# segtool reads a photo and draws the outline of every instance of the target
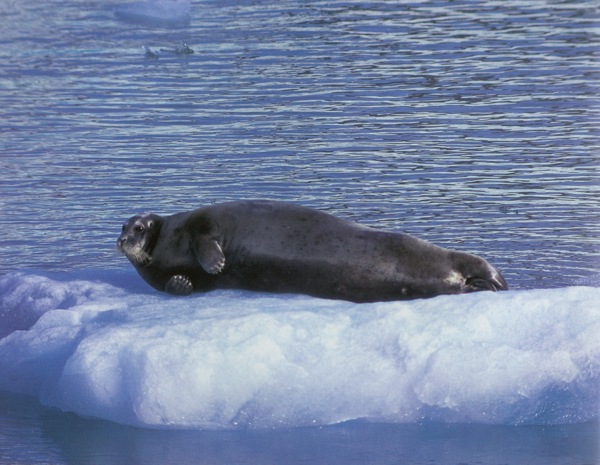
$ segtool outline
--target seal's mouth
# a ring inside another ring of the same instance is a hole
[[[140,266],[144,266],[148,265],[151,261],[151,257],[143,248],[140,244],[132,244],[128,241],[126,237],[120,237],[117,241],[116,246],[119,251],[128,258],[133,265]]]

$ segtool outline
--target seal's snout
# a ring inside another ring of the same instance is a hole
[[[132,242],[133,244],[132,238],[127,236],[128,235],[122,235],[117,239],[116,244],[117,249],[123,253],[125,253],[127,248],[131,248]]]

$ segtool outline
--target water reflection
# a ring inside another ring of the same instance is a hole
[[[103,463],[152,464],[176,463],[181,464],[239,464],[243,463],[288,464],[324,463],[331,464],[385,464],[399,461],[403,463],[465,463],[475,461],[482,464],[496,463],[499,457],[513,464],[549,465],[562,463],[566,460],[584,463],[594,458],[593,434],[598,430],[594,425],[579,425],[571,427],[530,428],[473,426],[467,425],[394,425],[354,423],[322,428],[304,428],[285,431],[188,432],[146,431],[93,422],[83,423],[73,418],[70,427],[57,429],[57,425],[51,422],[44,426],[55,442],[60,445],[69,463],[92,464],[102,457]]]
[[[555,465],[566,463],[595,463],[598,459],[597,440],[598,424],[550,426],[508,426],[417,424],[396,425],[353,422],[327,427],[279,430],[205,431],[175,431],[147,430],[117,425],[108,422],[86,419],[41,407],[31,399],[2,393],[0,423],[0,450],[4,461],[14,459],[15,463],[37,463],[68,464],[147,465],[173,463],[184,464],[240,464],[244,463],[281,464],[326,463],[330,464],[445,463],[471,463],[492,464],[501,461],[514,464]]]

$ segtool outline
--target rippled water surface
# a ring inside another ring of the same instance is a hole
[[[189,25],[129,23],[114,16],[121,1],[63,0],[59,1],[7,0],[0,5],[0,274],[28,269],[70,276],[119,276],[131,266],[114,248],[123,221],[140,210],[167,214],[221,201],[248,198],[269,198],[303,203],[378,228],[403,230],[442,245],[482,255],[502,270],[513,289],[562,287],[578,283],[599,285],[600,243],[600,64],[600,16],[598,1],[488,0],[479,1],[193,0]],[[356,423],[306,430],[217,432],[149,431],[84,419],[39,406],[36,401],[2,393],[0,400],[0,459],[12,463],[240,463],[382,463],[582,464],[598,462],[597,424],[522,427],[469,425],[375,425]],[[194,54],[176,53],[186,43]]]
[[[438,244],[480,254],[502,269],[513,288],[560,287],[596,276],[600,257],[598,164],[600,123],[599,96],[599,14],[596,2],[495,1],[469,2],[254,1],[212,0],[193,2],[191,24],[171,28],[127,23],[114,17],[115,2],[64,1],[42,8],[33,0],[0,3],[0,206],[3,235],[0,241],[0,273],[27,268],[46,270],[115,269],[130,266],[113,248],[122,221],[140,210],[167,214],[225,200],[260,197],[299,202],[377,227],[408,231]],[[195,53],[187,55],[173,53],[184,41]],[[145,56],[144,45],[158,54],[158,59]]]

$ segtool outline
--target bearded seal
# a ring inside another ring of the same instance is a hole
[[[240,201],[214,205],[165,217],[148,213],[133,216],[123,226],[116,246],[127,257],[144,280],[155,289],[176,295],[182,295],[216,289],[241,289],[257,291],[305,294],[318,297],[363,302],[400,300],[431,297],[443,294],[459,294],[485,290],[507,290],[508,286],[501,273],[486,261],[475,255],[443,248],[404,233],[381,231],[344,220],[324,212],[288,203],[272,201]]]

